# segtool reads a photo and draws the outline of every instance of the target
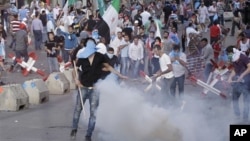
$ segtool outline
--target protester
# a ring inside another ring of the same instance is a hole
[[[25,25],[21,24],[19,26],[20,31],[19,29],[15,34],[14,38],[15,42],[16,42],[14,47],[12,48],[15,53],[16,57],[16,58],[21,59],[23,57],[25,62],[27,62],[29,57],[28,54],[28,36]],[[14,68],[14,67],[17,63],[17,62],[15,59],[13,63],[10,67],[9,71],[12,72]]]
[[[54,38],[54,33],[52,32],[48,32],[48,39],[45,43],[45,50],[47,53],[48,62],[49,66],[49,71],[50,73],[54,72],[58,72],[59,70],[59,66],[57,58],[58,54],[59,50],[60,52],[60,48],[61,47],[57,46],[57,44]]]
[[[81,90],[83,105],[87,99],[89,99],[90,107],[90,115],[89,119],[87,132],[86,136],[86,140],[90,141],[95,127],[96,121],[96,112],[99,105],[99,97],[100,93],[95,87],[96,82],[103,76],[103,73],[102,73],[104,69],[111,72],[116,74],[120,77],[123,78],[127,78],[122,75],[116,71],[108,63],[107,57],[104,55],[100,53],[96,52],[97,51],[96,46],[94,39],[87,39],[86,42],[86,47],[82,53],[77,57],[79,57],[75,67],[79,68],[81,71],[79,77],[76,77],[75,80],[78,87],[80,87]],[[80,94],[78,92],[77,96],[75,110],[73,116],[73,121],[71,135],[71,139],[75,139],[78,127],[78,124],[81,112],[83,107],[82,107],[80,98]]]
[[[68,27],[68,32],[65,32],[63,31],[59,28],[57,31],[57,33],[63,35],[64,39],[64,47],[62,49],[62,56],[65,63],[69,62],[70,60],[70,54],[72,53],[73,49],[77,47],[78,41],[78,40],[74,32],[73,31],[73,26],[71,25],[69,26]]]
[[[178,87],[179,98],[182,99],[184,94],[184,90],[185,74],[187,66],[187,59],[186,54],[180,51],[180,46],[178,45],[174,45],[173,49],[169,55],[171,59],[172,65],[173,66],[174,80],[170,88],[171,94],[174,97],[176,97],[177,93],[176,94],[177,85]]]
[[[232,70],[230,75],[228,79],[228,82],[231,83],[232,87],[232,93],[233,107],[234,113],[236,120],[240,120],[242,118],[244,122],[247,122],[249,119],[250,98],[250,94],[249,96],[250,90],[250,62],[248,58],[233,46],[229,46],[226,50],[227,53],[229,58],[228,59],[232,62],[233,66],[233,70]],[[243,113],[241,114],[239,106],[239,99],[242,94],[243,98],[243,101],[244,105],[243,109]]]
[[[213,61],[214,57],[214,52],[212,47],[210,43],[209,45],[207,38],[203,38],[201,41],[202,45],[202,51],[201,55],[202,54],[201,58],[204,59],[204,66],[205,66],[204,70],[205,82],[208,79],[209,75],[212,71],[213,66],[211,62],[212,59]]]
[[[155,54],[159,56],[160,69],[154,74],[153,78],[155,79],[159,77],[162,77],[161,81],[162,81],[161,87],[162,87],[161,91],[167,98],[167,102],[168,104],[172,104],[173,100],[173,97],[172,97],[170,92],[171,86],[174,80],[174,76],[173,69],[170,57],[162,51],[162,49],[159,45],[155,45],[153,50]]]
[[[34,36],[35,48],[36,50],[40,50],[42,49],[41,47],[43,39],[42,33],[43,29],[43,25],[41,20],[39,18],[40,14],[41,13],[37,12],[35,14],[35,20],[34,18],[31,24],[31,32],[32,32]]]

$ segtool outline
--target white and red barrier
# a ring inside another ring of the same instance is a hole
[[[225,62],[221,62],[218,64],[212,60],[211,61],[214,67],[215,68],[213,72],[211,72],[208,78],[207,83],[207,84],[212,87],[219,81],[223,81],[224,79],[224,75],[232,68],[231,64],[230,66],[227,66],[223,63]],[[209,90],[204,88],[203,92],[202,93],[206,95],[207,94]]]
[[[213,93],[222,97],[223,98],[227,98],[227,96],[219,90],[215,88],[212,86],[211,86],[208,84],[198,79],[194,76],[192,76],[188,78],[190,79],[190,80],[195,83],[201,86],[205,89],[212,92]]]
[[[27,62],[26,62],[20,58],[16,58],[13,54],[9,54],[9,56],[12,60],[16,60],[19,65],[24,69],[22,72],[23,75],[26,76],[28,75],[31,70],[42,76],[45,76],[45,74],[42,70],[38,69],[35,66],[34,68],[35,61],[36,63],[37,58],[36,54],[34,52],[30,52],[32,53],[29,53],[29,58]]]
[[[158,90],[161,90],[161,86],[158,84],[161,78],[162,77],[157,77],[155,81],[155,82],[147,75],[144,73],[146,72],[140,71],[140,76],[142,76],[149,84],[144,90],[145,92],[149,91],[152,87],[154,84],[155,86]]]
[[[71,62],[64,63],[64,62],[61,56],[57,56],[57,57],[59,64],[59,70],[60,72],[64,72],[65,70],[65,69],[69,68],[72,64]]]

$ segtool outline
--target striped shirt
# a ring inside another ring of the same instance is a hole
[[[12,33],[15,33],[20,30],[19,26],[20,28],[20,24],[21,22],[17,20],[14,20],[10,22],[12,30]]]

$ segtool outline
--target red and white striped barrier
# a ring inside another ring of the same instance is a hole
[[[36,63],[37,58],[36,54],[34,52],[30,52],[32,53],[29,53],[29,58],[27,62],[24,61],[20,58],[16,58],[13,54],[9,54],[9,56],[12,60],[16,60],[19,65],[23,68],[25,69],[22,72],[23,75],[26,76],[28,75],[31,70],[37,73],[42,76],[45,76],[45,74],[42,70],[38,69],[35,66],[34,68],[35,61]]]
[[[212,87],[219,81],[220,81],[224,80],[224,76],[232,67],[231,65],[227,67],[223,62],[221,62],[218,64],[212,60],[211,61],[212,63],[215,68],[213,72],[211,72],[207,81],[207,84]],[[204,94],[206,95],[207,94],[209,90],[204,88],[203,92],[201,93]]]
[[[148,83],[149,81],[149,85],[144,89],[145,92],[149,91],[152,87],[154,84],[155,86],[158,90],[161,90],[161,88],[159,84],[158,84],[161,78],[162,77],[157,77],[155,81],[155,82],[147,75],[144,73],[146,72],[140,71],[140,76],[142,76]]]
[[[60,56],[57,57],[59,64],[59,70],[60,72],[64,72],[65,70],[66,69],[72,65],[72,63],[70,62],[64,63],[62,57]]]
[[[215,88],[212,86],[211,86],[208,84],[198,79],[194,76],[191,76],[189,79],[193,82],[194,82],[199,85],[206,89],[207,90],[211,91],[213,93],[222,97],[223,98],[227,98],[227,96],[219,90]]]

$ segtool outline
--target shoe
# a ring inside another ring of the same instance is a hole
[[[91,136],[87,136],[89,135],[85,136],[85,141],[91,141]]]
[[[14,66],[12,64],[10,68],[9,67],[9,72],[13,72]]]
[[[72,140],[75,140],[77,131],[77,129],[74,129],[72,130],[70,135]]]

